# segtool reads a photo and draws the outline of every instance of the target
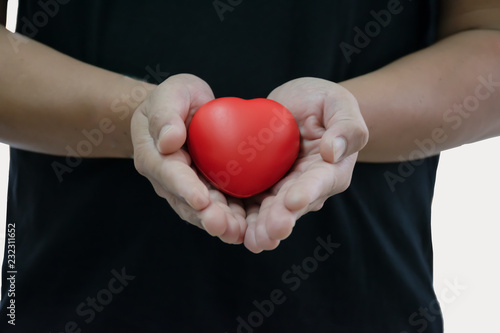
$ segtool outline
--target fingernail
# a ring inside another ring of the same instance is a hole
[[[165,125],[161,130],[157,140],[157,149],[160,153],[161,151],[160,142],[162,141],[162,137],[166,135],[172,128],[172,125]]]
[[[346,150],[347,143],[345,139],[342,137],[336,137],[333,142],[333,151],[334,163],[336,163],[340,161],[344,154]]]

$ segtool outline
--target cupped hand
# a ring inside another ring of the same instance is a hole
[[[368,139],[368,130],[360,112],[357,101],[351,93],[341,86],[329,81],[312,78],[302,78],[288,82],[272,91],[268,98],[277,101],[289,109],[297,121],[301,135],[301,146],[299,156],[287,176],[280,181],[268,191],[246,201],[247,228],[244,241],[245,246],[251,251],[257,253],[262,251],[275,249],[281,241],[290,235],[297,220],[306,213],[320,209],[328,198],[346,190],[350,183],[358,151],[364,147]]]
[[[170,205],[182,219],[205,230],[212,236],[217,236],[224,242],[237,244],[243,241],[247,225],[245,219],[246,213],[241,201],[227,196],[212,187],[200,177],[192,165],[191,158],[184,148],[186,140],[189,123],[197,109],[210,100],[214,99],[213,92],[206,82],[195,76],[186,74],[179,74],[171,77],[158,86],[151,94],[136,110],[132,118],[131,127],[132,140],[134,148],[134,161],[137,171],[149,179],[158,195],[166,199]]]

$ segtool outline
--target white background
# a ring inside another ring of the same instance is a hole
[[[500,312],[500,235],[500,137],[450,150],[442,154],[439,168],[433,207],[433,231],[435,262],[435,289],[442,306],[445,318],[445,331],[455,333],[500,332],[497,319]],[[0,144],[0,255],[2,251],[5,232],[8,162],[8,147]],[[462,289],[450,288],[454,283],[460,285]],[[10,0],[9,5],[15,7],[16,1]],[[12,8],[8,14],[12,15]]]

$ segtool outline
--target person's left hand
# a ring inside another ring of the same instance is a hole
[[[289,109],[297,121],[301,135],[301,144],[299,156],[288,175],[267,191],[246,201],[248,227],[246,231],[244,243],[249,250],[255,253],[276,248],[282,240],[289,236],[297,220],[306,213],[320,209],[328,198],[346,190],[350,183],[353,170],[357,157],[357,152],[363,148],[368,140],[368,130],[360,112],[358,104],[354,96],[342,86],[329,81],[312,78],[301,78],[289,82],[273,90],[268,98],[277,101]]]

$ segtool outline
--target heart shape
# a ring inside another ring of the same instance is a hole
[[[215,186],[222,191],[235,197],[244,198],[257,194],[269,188],[284,176],[293,164],[298,155],[300,143],[300,133],[296,122],[290,111],[276,101],[261,98],[249,100],[232,97],[226,97],[213,100],[203,105],[194,115],[189,126],[188,137],[188,149],[194,163],[204,176]]]

